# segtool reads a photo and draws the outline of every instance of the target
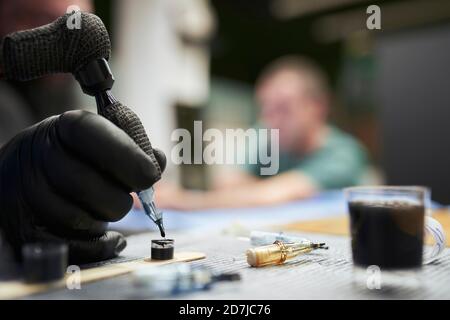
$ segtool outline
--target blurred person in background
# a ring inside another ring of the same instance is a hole
[[[368,162],[365,149],[350,135],[329,124],[327,120],[331,102],[331,96],[327,79],[320,68],[310,61],[302,57],[288,56],[276,60],[263,71],[256,84],[256,99],[260,107],[260,126],[270,129],[279,129],[279,141],[280,153],[278,174],[271,176],[259,176],[261,165],[246,165],[244,170],[235,170],[217,178],[214,190],[205,192],[186,190],[170,185],[160,185],[157,195],[158,206],[183,210],[192,210],[219,207],[237,207],[271,205],[288,201],[310,197],[323,190],[339,188],[359,184],[367,168]]]
[[[52,115],[59,114],[71,109],[79,109],[77,98],[77,90],[80,90],[72,75],[58,74],[26,82],[0,81],[0,147],[16,134],[23,129]],[[66,13],[67,9],[73,5],[78,6],[81,10],[91,12],[93,8],[90,0],[61,0],[57,1],[51,0],[0,0],[0,39],[12,32],[37,27],[51,22]]]

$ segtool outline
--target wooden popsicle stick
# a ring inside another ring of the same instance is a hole
[[[197,252],[181,252],[179,253],[175,253],[174,259],[168,260],[152,260],[148,258],[113,264],[81,270],[81,284],[83,284],[126,274],[144,267],[165,265],[177,262],[186,262],[203,259],[207,256],[203,253]],[[65,287],[68,276],[66,278],[59,281],[45,284],[29,284],[19,281],[0,282],[0,299],[13,299],[51,290],[63,288]]]

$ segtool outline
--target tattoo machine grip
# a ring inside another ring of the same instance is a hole
[[[152,162],[158,170],[158,179],[162,178],[161,177],[161,170],[159,164],[156,159],[149,139],[141,122],[137,115],[129,108],[123,105],[120,102],[116,101],[111,104],[99,108],[98,112],[103,116],[112,122],[117,126],[126,132],[136,143],[150,158]]]

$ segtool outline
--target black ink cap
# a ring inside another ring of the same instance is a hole
[[[65,274],[68,262],[68,248],[66,244],[62,243],[28,243],[22,249],[23,263],[24,279],[26,283],[38,283],[55,281],[63,278]]]
[[[174,255],[174,240],[172,239],[160,239],[156,240],[152,240],[151,245],[151,258],[155,260],[168,260],[173,259]]]

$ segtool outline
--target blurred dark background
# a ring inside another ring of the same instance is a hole
[[[253,91],[254,83],[262,69],[270,62],[283,55],[293,54],[306,56],[316,61],[328,74],[334,93],[331,120],[341,128],[357,137],[368,149],[373,165],[373,181],[378,183],[426,185],[432,188],[434,200],[450,204],[450,91],[448,87],[450,74],[450,0],[389,0],[376,2],[363,0],[202,0],[213,17],[214,23],[210,36],[182,35],[180,42],[186,48],[204,51],[208,65],[208,97],[194,102],[181,99],[167,100],[177,116],[176,125],[188,128],[194,119],[203,119],[212,127],[243,127],[252,125],[257,117]],[[153,8],[160,9],[162,14],[154,19],[162,24],[175,23],[181,15],[165,14],[172,9],[188,12],[190,7],[198,6],[200,0],[180,1],[140,0],[131,4],[116,0],[94,0],[95,13],[101,17],[111,34],[113,43],[113,60],[122,66],[122,73],[117,79],[115,89],[129,83],[118,95],[139,111],[148,104],[161,109],[157,103],[149,102],[133,92],[133,86],[141,84],[154,67],[145,61],[138,61],[133,54],[143,48],[149,26],[143,23],[151,17]],[[162,129],[175,125],[165,123],[172,115],[160,116],[161,131],[143,113],[139,113],[145,125],[152,128],[156,145],[163,145],[168,133]],[[366,23],[368,5],[377,4],[381,9],[381,30],[368,30]],[[159,49],[164,53],[151,57],[157,59],[171,51],[172,40],[169,36],[165,46],[148,47],[147,54]],[[142,35],[142,42],[126,42],[131,35],[130,30]],[[199,172],[195,166],[191,166],[192,173],[186,175],[186,180],[194,181]],[[158,85],[165,72],[155,71],[154,79]],[[146,66],[148,70],[139,79],[140,69]],[[79,102],[66,104],[71,107],[78,106]],[[132,13],[126,11],[131,6],[136,7]],[[129,70],[137,73],[126,78]],[[178,74],[176,69],[171,77],[176,78]],[[134,19],[144,21],[134,25]],[[135,18],[141,7],[142,15]]]

